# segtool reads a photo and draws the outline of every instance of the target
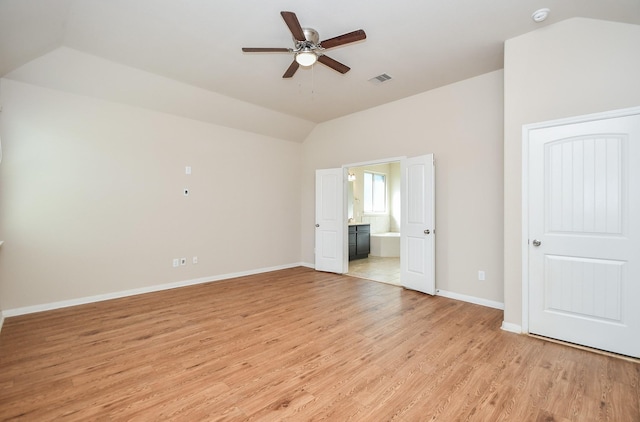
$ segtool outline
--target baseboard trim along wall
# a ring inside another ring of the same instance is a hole
[[[504,303],[476,297],[438,289],[436,291],[436,295],[471,303],[497,309],[504,310]]]
[[[506,323],[508,322],[503,321],[501,327],[502,330],[518,334],[522,334],[522,327],[519,325],[511,323]]]
[[[471,296],[456,293],[443,290],[437,290],[436,293],[437,295],[449,298],[463,301],[497,309],[504,310],[504,303]],[[313,269],[316,267],[313,263],[304,263],[304,262],[299,264],[301,265]]]
[[[2,326],[5,317],[11,317],[75,306],[142,294],[217,281],[297,267],[302,266],[314,269],[314,265],[309,263],[300,262],[298,263],[227,274],[181,281],[110,293],[44,304],[11,309],[0,312],[0,331]],[[440,296],[493,308],[497,309],[504,310],[504,303],[438,289],[435,293]],[[521,333],[521,327],[518,325],[507,323],[503,321],[501,328],[506,331]]]
[[[142,294],[206,283],[274,271],[302,266],[305,265],[301,263],[296,263],[285,265],[214,276],[168,283],[135,289],[73,299],[45,304],[31,306],[12,309],[3,311],[0,321],[5,317],[11,317],[75,306]]]

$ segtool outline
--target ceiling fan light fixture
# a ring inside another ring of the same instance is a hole
[[[312,66],[317,60],[317,55],[309,49],[305,49],[302,51],[297,53],[295,57],[296,62],[300,65],[305,67]]]

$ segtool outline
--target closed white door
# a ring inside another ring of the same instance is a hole
[[[325,169],[316,171],[316,200],[315,266],[315,270],[339,273],[344,273],[344,233],[347,222],[343,215],[344,193],[344,169]]]
[[[640,114],[529,130],[529,195],[528,200],[529,232],[529,278],[529,332],[634,357],[640,357]]]
[[[401,282],[403,287],[433,295],[435,294],[435,221],[434,166],[433,154],[405,159],[401,163],[401,172],[402,176],[401,191]]]

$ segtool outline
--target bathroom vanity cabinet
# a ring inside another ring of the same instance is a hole
[[[367,258],[370,252],[370,224],[349,224],[349,260]]]

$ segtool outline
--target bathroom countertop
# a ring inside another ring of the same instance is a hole
[[[353,223],[348,223],[349,226],[362,225],[370,225],[370,223],[358,222],[351,222]]]

